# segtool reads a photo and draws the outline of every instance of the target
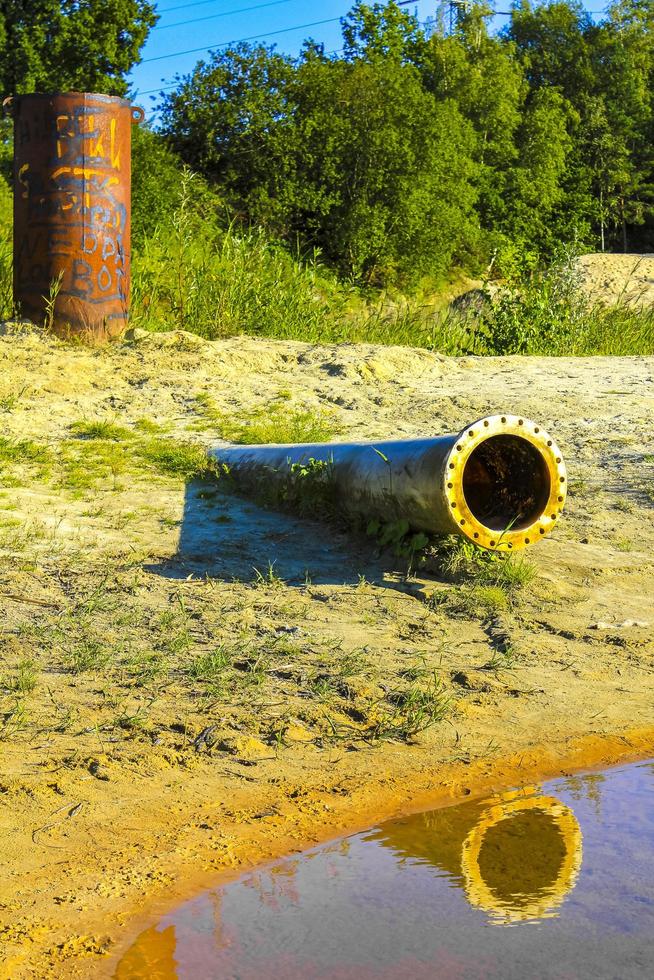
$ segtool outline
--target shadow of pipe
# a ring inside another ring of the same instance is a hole
[[[224,580],[255,581],[259,573],[265,577],[272,566],[275,575],[290,585],[319,584],[357,584],[362,574],[370,581],[380,581],[393,562],[389,558],[375,557],[375,545],[359,535],[348,534],[331,525],[259,507],[252,501],[221,490],[215,480],[198,478],[187,482],[176,555],[159,563],[146,566],[146,570],[169,578],[210,577]]]

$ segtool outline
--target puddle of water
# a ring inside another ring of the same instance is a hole
[[[358,980],[521,978],[640,978],[651,974],[654,951],[654,761],[594,774],[577,776],[399,820],[256,871],[189,901],[139,937],[117,968],[117,980],[256,980],[260,978]]]

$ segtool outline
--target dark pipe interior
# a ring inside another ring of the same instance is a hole
[[[507,905],[522,904],[552,889],[561,871],[566,855],[566,845],[560,830],[550,815],[542,810],[535,809],[516,814],[489,828],[486,833],[478,856],[478,867],[483,881],[496,898]]]
[[[545,461],[540,452],[527,440],[515,435],[498,435],[490,437],[474,449],[465,465],[463,475],[463,491],[470,511],[481,524],[492,530],[518,530],[528,526],[540,517],[546,505],[550,491],[550,479]]]

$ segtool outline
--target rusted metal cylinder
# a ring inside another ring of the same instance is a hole
[[[47,325],[61,336],[79,335],[96,342],[119,336],[125,329],[129,311],[130,281],[130,241],[131,125],[143,119],[143,111],[121,98],[92,93],[22,94],[5,100],[4,107],[14,118],[14,299],[19,315]]]
[[[254,489],[284,487],[291,480],[298,479],[296,463],[302,466],[312,460],[329,465],[335,503],[345,512],[386,521],[406,521],[411,528],[431,534],[459,534],[482,547],[496,551],[517,551],[544,538],[556,525],[566,497],[566,468],[559,450],[544,428],[528,419],[506,413],[478,419],[458,433],[431,438],[365,443],[213,447],[209,454],[228,467],[237,483]]]

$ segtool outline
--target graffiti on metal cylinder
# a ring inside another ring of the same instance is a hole
[[[128,315],[129,293],[130,171],[130,129],[136,113],[125,100],[104,96],[73,93],[55,96],[20,96],[14,110],[16,159],[15,178],[15,290],[17,300],[30,316],[43,307],[55,281],[57,324],[112,334],[119,332]]]
[[[119,184],[120,151],[116,149],[116,119],[100,114],[94,108],[80,104],[69,113],[57,115],[53,133],[56,147],[56,163],[48,175],[30,173],[29,164],[23,166],[19,178],[22,196],[27,200],[29,227],[19,245],[18,260],[29,267],[23,271],[23,282],[42,283],[44,269],[32,258],[46,252],[52,258],[58,257],[72,260],[65,267],[60,292],[92,302],[104,302],[108,299],[127,300],[123,284],[125,273],[125,238],[127,207],[116,197],[113,189]],[[22,144],[30,141],[29,125],[19,134]],[[91,256],[98,257],[92,265]]]

